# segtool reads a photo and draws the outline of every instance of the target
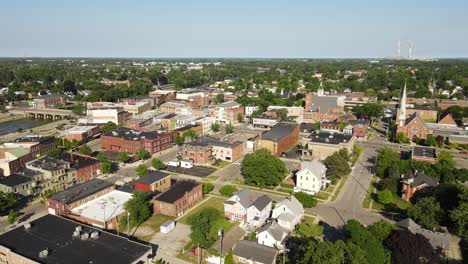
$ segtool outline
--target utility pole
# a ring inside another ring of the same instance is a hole
[[[130,236],[129,229],[130,231],[129,225],[130,227],[130,213],[131,212],[127,211],[127,239],[129,240]]]
[[[222,264],[223,254],[223,250],[222,252],[223,246],[224,231],[222,227],[218,230],[218,235],[219,235],[221,240],[220,249],[220,259],[219,263]]]

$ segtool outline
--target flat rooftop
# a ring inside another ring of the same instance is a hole
[[[437,157],[435,148],[429,147],[425,147],[415,146],[413,147],[412,156],[429,158],[433,158],[435,159]]]
[[[276,142],[279,141],[288,136],[298,127],[297,124],[289,123],[279,123],[274,126],[268,132],[264,133],[261,137],[262,140],[268,140]]]
[[[105,136],[121,138],[126,140],[139,141],[147,139],[148,140],[152,140],[157,138],[163,134],[156,132],[158,131],[144,132],[132,129],[125,127],[120,127],[110,132],[104,134]]]
[[[93,179],[86,182],[79,184],[74,185],[71,187],[62,191],[56,193],[50,196],[49,198],[63,203],[68,204],[78,201],[96,193],[100,191],[108,188],[114,185],[113,183],[100,179]]]
[[[90,201],[71,210],[72,214],[81,216],[83,217],[101,222],[105,220],[107,221],[121,214],[125,211],[123,207],[128,200],[132,198],[132,194],[122,191],[114,190],[96,199]]]
[[[311,142],[321,143],[328,144],[335,144],[335,145],[348,142],[352,139],[353,135],[341,133],[337,133],[319,132],[320,133],[315,133],[311,134],[308,138],[309,138]]]
[[[142,257],[146,258],[146,253],[150,253],[151,247],[136,242],[130,241],[125,238],[114,235],[92,227],[85,226],[71,220],[52,215],[46,215],[31,222],[31,226],[27,231],[22,225],[0,236],[0,245],[4,246],[16,253],[39,263],[51,264],[62,263],[72,264],[97,263],[129,264],[136,261]],[[96,239],[81,240],[80,238],[73,238],[72,236],[77,226],[82,226],[82,234],[85,233],[99,232],[99,237]],[[39,258],[39,252],[48,249],[49,253],[47,257],[43,258]]]
[[[194,181],[179,181],[170,189],[155,198],[155,200],[168,203],[173,203],[183,197],[186,193],[191,191],[197,186],[202,184]]]
[[[135,181],[138,183],[147,184],[151,184],[155,182],[159,181],[169,176],[170,174],[156,170],[149,170],[147,174],[141,177],[137,180]]]
[[[93,126],[89,125],[85,126],[84,125],[82,126],[76,126],[65,130],[60,134],[80,134],[85,133],[92,129],[96,128],[98,126]]]
[[[39,168],[44,170],[53,171],[61,169],[66,169],[68,165],[68,162],[67,162],[47,156],[42,156],[44,157],[39,158],[28,163],[28,165],[32,166],[35,168]]]

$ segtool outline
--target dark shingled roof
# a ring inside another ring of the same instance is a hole
[[[156,197],[155,200],[168,203],[173,203],[181,198],[187,193],[192,191],[196,186],[201,185],[202,184],[194,181],[179,181],[171,188],[165,192]]]
[[[22,226],[16,228],[1,235],[0,236],[0,245],[7,247],[16,253],[40,263],[50,264],[65,263],[69,264],[100,263],[127,264],[135,261],[151,250],[150,247],[139,243],[127,240],[127,238],[117,236],[92,227],[88,227],[73,221],[49,214],[31,222],[31,227],[27,230]],[[72,235],[78,225],[82,225],[82,232],[89,233],[99,231],[99,237],[95,239],[82,240],[78,238],[73,238]],[[47,257],[43,258],[39,258],[39,252],[48,249],[49,253]]]
[[[3,185],[11,187],[14,187],[20,184],[26,183],[31,181],[33,180],[29,177],[23,176],[19,174],[13,174],[11,175],[6,177],[2,179],[0,179],[0,184]]]
[[[263,210],[268,204],[272,202],[272,199],[270,198],[266,195],[262,195],[255,200],[252,205],[256,207],[259,211]]]
[[[329,144],[334,144],[336,145],[341,143],[345,143],[349,142],[352,138],[353,136],[349,134],[339,133],[338,133],[318,132],[320,133],[314,133],[309,136],[309,139],[313,142]]]
[[[62,191],[56,193],[50,196],[49,198],[66,204],[70,204],[76,201],[78,201],[96,193],[109,187],[113,186],[113,183],[100,179],[92,179],[92,180],[79,184],[74,185],[71,187]]]
[[[111,137],[121,138],[126,140],[139,141],[147,139],[151,140],[159,137],[163,134],[161,134],[155,131],[148,132],[144,132],[132,129],[125,127],[120,127],[116,129],[103,135]]]
[[[170,174],[163,172],[155,170],[149,170],[147,174],[146,175],[139,178],[136,182],[144,184],[151,184],[155,182],[159,181],[169,176]]]
[[[431,158],[436,158],[436,152],[435,148],[431,147],[426,147],[414,146],[413,149],[412,154],[413,156]]]
[[[238,241],[233,249],[233,255],[237,256],[256,262],[267,264],[274,264],[278,251],[274,248],[270,247],[256,243],[256,242],[244,240]]]
[[[416,187],[425,184],[429,187],[434,187],[438,185],[438,184],[437,180],[433,177],[431,177],[421,173],[414,173],[417,175],[414,175],[411,171],[404,176],[404,180],[407,180],[412,178],[414,179],[412,183],[409,184],[414,187]]]
[[[263,134],[262,133],[261,139],[263,140],[267,140],[276,142],[279,141],[288,136],[297,128],[297,125],[292,123],[279,123],[274,126],[267,132]]]
[[[408,125],[415,120],[418,120],[427,130],[427,126],[426,123],[424,121],[416,111],[415,113],[414,113],[407,118],[405,122],[405,125]]]

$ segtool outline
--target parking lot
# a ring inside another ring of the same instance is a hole
[[[194,166],[191,168],[175,167],[171,166],[167,166],[166,170],[170,172],[174,172],[175,173],[188,175],[205,178],[207,176],[211,174],[217,170],[213,168],[211,168],[198,166]]]

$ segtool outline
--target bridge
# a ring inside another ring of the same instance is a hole
[[[72,117],[74,116],[71,110],[58,109],[48,108],[16,108],[9,110],[10,113],[17,114],[21,114],[25,116],[30,118],[45,119],[50,119],[54,120],[67,118]]]

